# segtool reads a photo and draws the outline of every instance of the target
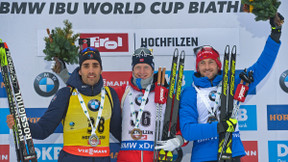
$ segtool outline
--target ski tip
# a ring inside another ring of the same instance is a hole
[[[180,58],[184,58],[185,56],[185,51],[183,49],[180,54]]]
[[[180,54],[179,53],[178,48],[175,48],[173,56],[176,57]]]
[[[228,45],[226,45],[225,49],[225,53],[229,53],[230,51],[230,46]]]
[[[236,45],[233,45],[232,50],[232,54],[236,54],[237,49],[236,51]]]

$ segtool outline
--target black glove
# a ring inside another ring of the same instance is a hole
[[[271,35],[270,35],[273,40],[279,43],[280,42],[279,39],[280,41],[281,31],[282,25],[284,21],[284,17],[279,13],[276,13],[276,15],[274,17],[270,18],[271,31]]]
[[[237,124],[237,119],[235,119],[229,118],[228,120],[224,121],[220,121],[217,126],[217,130],[218,134],[226,132],[234,132]]]

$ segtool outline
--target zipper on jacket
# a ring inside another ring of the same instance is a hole
[[[93,86],[91,86],[92,94],[93,97],[94,95],[93,90]]]

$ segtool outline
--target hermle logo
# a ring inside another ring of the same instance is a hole
[[[57,77],[53,74],[48,72],[43,72],[36,77],[34,81],[34,88],[35,90],[40,96],[47,97],[54,95],[57,91],[59,87],[59,81]]]

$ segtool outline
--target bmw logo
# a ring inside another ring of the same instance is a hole
[[[57,91],[59,87],[59,81],[57,77],[53,74],[48,72],[43,72],[36,77],[34,81],[34,88],[35,90],[40,96],[47,97],[54,95]]]
[[[140,94],[136,96],[135,98],[135,102],[139,107],[141,105],[143,94]],[[145,105],[147,104],[149,99],[147,98]]]
[[[94,112],[99,110],[100,105],[100,101],[96,99],[93,99],[89,101],[88,103],[88,107],[91,111],[95,111]]]
[[[215,101],[216,97],[216,95],[217,91],[213,90],[215,91],[211,91],[209,94],[209,98],[211,101]]]
[[[280,77],[279,82],[281,89],[287,93],[288,93],[288,70],[286,70],[286,71],[282,73]]]

